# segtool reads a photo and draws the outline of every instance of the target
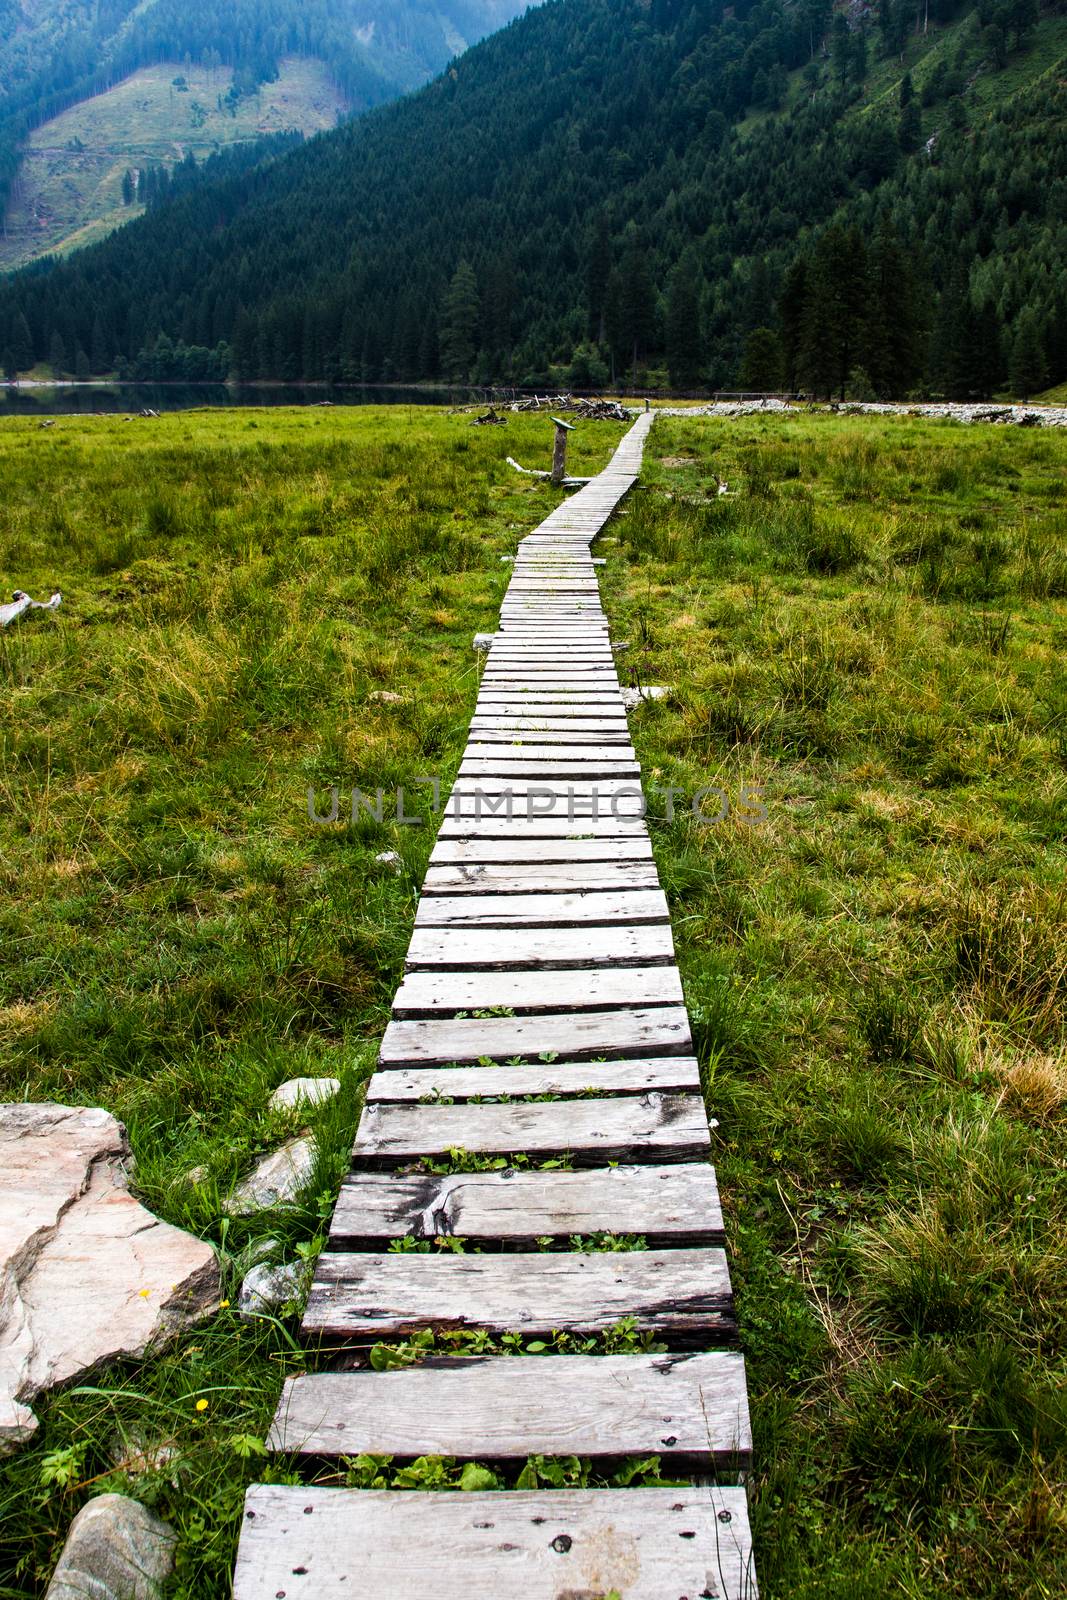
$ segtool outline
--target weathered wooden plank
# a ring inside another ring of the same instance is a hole
[[[578,923],[602,924],[620,922],[631,924],[669,921],[669,913],[665,895],[658,889],[634,889],[623,892],[600,891],[572,894],[512,894],[440,896],[427,897],[420,902],[415,919],[415,927],[452,925],[456,926],[547,927]]]
[[[526,1171],[398,1176],[372,1173],[356,1173],[343,1184],[330,1231],[330,1248],[383,1248],[386,1241],[410,1236],[419,1239],[454,1236],[471,1242],[534,1246],[539,1239],[568,1240],[574,1236],[624,1232],[644,1238],[649,1247],[679,1245],[721,1245],[725,1235],[714,1170],[707,1162],[661,1166],[618,1166],[569,1171]]]
[[[577,1165],[602,1164],[610,1160],[646,1163],[703,1160],[710,1154],[710,1134],[702,1100],[697,1095],[665,1095],[651,1090],[647,1095],[565,1101],[417,1105],[378,1103],[364,1107],[353,1148],[354,1160],[389,1166],[447,1155],[450,1150],[509,1157],[522,1154],[541,1159],[569,1153]],[[382,1061],[383,1070],[410,1063],[393,1059]]]
[[[637,1056],[691,1053],[692,1041],[685,1007],[635,1006],[625,1010],[554,1013],[545,1015],[389,1022],[383,1037],[379,1058],[382,1066],[460,1063],[488,1058],[499,1061],[554,1052],[577,1060],[612,1054]]]
[[[481,836],[467,839],[438,838],[430,857],[430,867],[479,864],[617,864],[636,861],[648,863],[653,859],[652,844],[647,832],[633,832],[624,837],[561,838],[525,837],[490,838]]]
[[[645,860],[562,863],[510,863],[499,865],[481,862],[451,866],[430,865],[426,872],[422,889],[424,895],[467,893],[489,894],[523,892],[555,893],[600,890],[656,889],[659,885],[654,861]]]
[[[495,1333],[516,1332],[533,1337],[550,1336],[554,1331],[593,1334],[632,1317],[639,1332],[649,1331],[679,1347],[733,1339],[735,1332],[731,1287],[724,1253],[717,1248],[702,1248],[581,1254],[547,1252],[459,1255],[327,1252],[320,1256],[302,1324],[303,1334],[366,1341],[397,1339],[423,1328],[481,1327]]]
[[[477,818],[472,811],[457,816],[448,811],[443,814],[439,830],[439,839],[503,838],[515,839],[578,839],[636,835],[647,838],[647,827],[642,817],[625,814],[619,805],[618,815],[576,816],[570,821],[565,803],[555,816],[529,816],[516,812],[510,817],[485,813]]]
[[[685,1004],[680,977],[675,967],[659,965],[647,968],[618,969],[611,966],[567,972],[548,970],[543,972],[459,973],[436,972],[407,974],[393,1001],[392,1016],[398,1019],[413,1019],[505,1007],[528,1015],[618,1007],[625,1008]]]
[[[471,729],[471,743],[504,745],[512,749],[521,748],[532,750],[542,746],[558,746],[564,739],[569,747],[576,748],[582,744],[595,750],[606,749],[610,746],[623,746],[628,752],[633,750],[628,727],[614,723],[611,732],[587,732],[571,723],[565,728],[559,727],[547,729],[519,730],[508,726]]]
[[[330,1489],[257,1485],[248,1491],[234,1586],[234,1600],[363,1600],[602,1600],[613,1592],[627,1600],[693,1600],[702,1595],[721,1600],[756,1600],[745,1493],[742,1489],[692,1488],[457,1494]]]
[[[666,1474],[737,1472],[750,1465],[751,1439],[743,1356],[723,1351],[685,1355],[510,1357],[417,1366],[402,1371],[306,1374],[286,1381],[268,1441],[271,1450],[320,1457],[383,1455],[409,1459],[425,1454],[500,1462],[540,1455],[575,1455],[596,1460],[651,1454],[663,1457]]]
[[[555,1061],[548,1065],[538,1061],[523,1066],[390,1068],[375,1072],[367,1088],[366,1101],[389,1103],[463,1102],[501,1097],[512,1099],[553,1094],[563,1098],[583,1098],[592,1092],[615,1095],[673,1092],[698,1093],[700,1089],[699,1069],[694,1056],[604,1061]]]
[[[480,738],[491,732],[503,733],[511,738],[521,734],[525,739],[535,734],[550,735],[556,743],[562,738],[569,740],[582,735],[594,736],[598,739],[614,734],[621,739],[628,740],[625,717],[622,713],[616,716],[595,715],[586,717],[553,715],[542,717],[532,714],[510,714],[500,715],[476,712],[470,725],[472,735]]]
[[[522,928],[518,929],[415,928],[408,950],[405,967],[410,970],[442,966],[454,969],[477,968],[489,970],[527,966],[537,969],[545,965],[592,967],[609,963],[629,967],[674,960],[674,944],[669,924],[593,927],[584,925],[561,929]]]
[[[594,750],[583,757],[576,751],[571,759],[538,760],[505,752],[497,758],[465,756],[459,768],[458,779],[474,779],[494,777],[529,777],[533,782],[543,778],[596,780],[600,778],[621,778],[638,781],[642,771],[634,759],[611,760],[608,756],[597,756]]]
[[[531,765],[573,764],[579,775],[596,776],[595,764],[602,760],[612,765],[640,766],[631,747],[620,751],[617,743],[606,744],[602,747],[586,744],[531,745],[521,742],[510,741],[502,746],[500,742],[483,742],[474,737],[468,744],[464,753],[463,764],[485,761],[495,764],[511,763],[520,771],[530,769]]]
[[[631,776],[608,776],[601,778],[566,777],[554,778],[546,774],[533,773],[518,775],[459,776],[448,800],[484,797],[512,796],[516,809],[526,812],[528,798],[535,796],[546,801],[550,798],[565,800],[572,798],[577,802],[591,802],[598,799],[606,812],[614,799],[643,800],[643,791],[639,780]]]

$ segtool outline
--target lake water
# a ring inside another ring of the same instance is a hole
[[[205,407],[252,407],[332,405],[337,406],[440,404],[482,402],[488,398],[486,390],[469,389],[386,387],[367,386],[326,389],[320,386],[280,385],[249,386],[214,384],[131,384],[97,385],[88,384],[50,387],[0,386],[0,416],[79,414],[126,414],[148,409],[163,412]]]

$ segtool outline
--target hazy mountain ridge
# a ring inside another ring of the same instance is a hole
[[[1015,369],[1056,379],[1067,369],[1067,292],[1060,268],[1067,249],[1066,19],[1055,5],[1039,15],[1030,0],[931,1],[929,31],[918,30],[911,0],[891,0],[853,25],[818,0],[801,8],[784,0],[557,0],[480,45],[428,88],[256,172],[237,175],[130,228],[66,268],[16,281],[0,299],[0,342],[46,360],[55,331],[66,349],[106,351],[142,376],[187,375],[190,349],[222,343],[238,376],[352,381],[444,376],[543,382],[553,364],[569,366],[575,383],[602,381],[611,365],[666,364],[675,383],[796,382],[825,390],[847,382],[882,393],[988,391]],[[987,346],[990,357],[978,371],[969,353]]]
[[[165,63],[232,72],[233,100],[244,99],[275,78],[283,59],[302,57],[321,62],[336,83],[343,107],[358,111],[378,105],[425,82],[455,54],[525,9],[527,0],[229,0],[224,6],[205,0],[0,0],[0,215],[6,213],[11,192],[18,183],[22,152],[32,131],[90,98],[109,91],[138,71]],[[308,133],[323,125],[311,113],[293,124]],[[186,129],[183,107],[172,132],[179,149]],[[104,202],[96,220],[114,209]],[[55,247],[54,229],[42,247]],[[93,198],[82,196],[82,210]]]

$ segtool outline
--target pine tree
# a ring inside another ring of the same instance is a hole
[[[467,380],[476,353],[480,319],[480,304],[477,280],[472,267],[464,260],[458,267],[445,293],[440,329],[440,347],[442,363],[446,376],[454,380]]]
[[[870,255],[870,298],[866,342],[866,365],[877,393],[880,397],[898,399],[906,395],[919,373],[921,316],[919,292],[914,271],[890,220],[884,216],[877,228]]]
[[[919,149],[923,141],[921,112],[918,100],[913,97],[902,107],[898,124],[898,142],[903,154],[913,154]]]
[[[23,372],[33,367],[35,356],[33,339],[25,314],[20,310],[13,318],[9,342],[9,349],[16,371]]]
[[[1047,386],[1048,374],[1044,351],[1041,324],[1037,313],[1030,307],[1022,312],[1017,320],[1009,373],[1009,381],[1012,394],[1018,398],[1027,399]]]
[[[808,263],[804,257],[796,257],[787,271],[779,298],[778,311],[784,358],[784,381],[789,392],[795,391],[799,382],[799,364],[808,287]]]
[[[597,217],[591,242],[586,267],[586,297],[589,335],[599,344],[604,343],[606,336],[606,309],[608,289],[612,270],[613,256],[609,223],[606,213],[600,212]]]
[[[620,286],[620,303],[621,329],[632,363],[633,376],[635,380],[640,357],[654,339],[656,320],[656,299],[646,255],[640,244],[635,240],[628,250],[623,262]]]
[[[670,383],[674,388],[684,388],[696,384],[700,378],[702,359],[698,271],[694,257],[687,252],[669,279],[665,320],[666,353]]]
[[[837,226],[828,229],[818,241],[809,269],[800,360],[802,382],[817,393],[828,395],[838,391],[843,399],[850,372],[865,361],[864,337],[869,297],[867,255],[861,234],[854,228],[847,231]]]
[[[67,358],[64,342],[58,330],[52,333],[49,350],[49,361],[54,375],[58,376],[66,370]]]
[[[121,187],[123,204],[126,206],[132,205],[135,195],[135,189],[133,175],[130,169],[127,168],[123,174]]]
[[[109,370],[112,364],[113,342],[109,336],[99,311],[94,317],[90,345],[90,357],[92,370],[97,373],[103,373]]]
[[[747,339],[740,374],[741,388],[764,392],[778,390],[782,384],[784,361],[782,341],[773,328],[759,327],[752,330]]]

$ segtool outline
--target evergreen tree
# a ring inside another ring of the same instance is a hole
[[[606,310],[608,289],[612,271],[613,255],[608,217],[600,211],[595,222],[586,265],[586,298],[589,334],[598,344],[603,344],[606,337]]]
[[[134,179],[131,170],[127,168],[123,174],[121,187],[123,204],[127,207],[133,203],[135,195]]]
[[[843,399],[850,372],[864,361],[864,338],[869,296],[868,269],[864,242],[857,228],[847,230],[834,226],[819,238],[809,268],[800,360],[801,377],[805,385],[823,396],[838,392]]]
[[[76,351],[74,371],[76,378],[80,381],[87,381],[91,376],[91,370],[89,358],[83,347],[79,345]]]
[[[632,369],[635,380],[640,356],[652,343],[655,333],[656,309],[655,294],[646,253],[636,239],[630,246],[624,258],[620,280],[620,330],[632,362]]]
[[[1027,399],[1044,389],[1048,383],[1048,372],[1045,358],[1040,320],[1033,308],[1028,308],[1019,315],[1012,351],[1009,378],[1011,393],[1018,398]]]
[[[49,350],[49,362],[54,375],[60,375],[66,371],[67,359],[65,344],[58,329],[52,333]]]
[[[469,378],[475,355],[480,319],[480,304],[477,280],[473,268],[464,260],[458,267],[449,285],[444,297],[440,330],[440,349],[442,365],[446,376],[454,380],[465,380]]]
[[[912,97],[901,109],[898,125],[898,142],[903,154],[913,154],[919,149],[923,141],[921,110],[917,99]]]
[[[781,338],[775,331],[767,327],[759,327],[752,330],[747,339],[740,375],[741,388],[764,392],[780,390],[782,384],[784,365],[784,356]]]
[[[103,320],[99,312],[94,316],[90,344],[90,358],[92,370],[97,373],[104,373],[110,369],[112,362],[112,341],[104,325]]]
[[[20,310],[15,315],[12,321],[9,343],[11,358],[17,372],[26,371],[34,366],[35,354],[33,340],[25,314]]]
[[[791,392],[797,389],[799,382],[799,364],[808,288],[808,264],[805,257],[797,256],[785,275],[778,307],[784,363],[784,379],[786,388]]]
[[[671,385],[676,388],[687,388],[699,382],[702,362],[698,270],[694,256],[689,252],[682,258],[669,279],[665,319],[665,336],[668,371]]]
[[[915,274],[891,221],[883,215],[876,232],[870,255],[870,299],[867,323],[865,363],[876,392],[881,398],[903,399],[918,377],[921,364],[920,336],[922,324],[921,303]]]

